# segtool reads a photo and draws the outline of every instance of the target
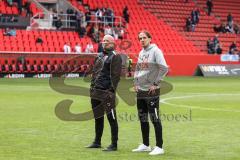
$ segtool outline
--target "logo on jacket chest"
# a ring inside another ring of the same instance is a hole
[[[140,57],[141,61],[140,66],[141,69],[144,69],[149,68],[149,64],[148,59],[149,61],[149,55],[144,55]]]

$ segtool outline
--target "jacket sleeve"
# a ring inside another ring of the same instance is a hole
[[[120,80],[121,73],[122,67],[122,60],[120,55],[118,54],[116,55],[114,55],[112,59],[111,66],[111,70],[110,68],[111,74],[110,72],[111,76],[111,84],[114,91],[116,91],[118,83]]]
[[[93,65],[90,65],[90,66],[87,70],[85,74],[87,75],[85,76],[91,75],[89,74],[93,74],[93,71],[97,61],[99,57],[97,55],[94,60],[94,61]]]
[[[138,71],[140,70],[139,63],[137,63],[135,67],[134,76],[134,80],[133,81],[135,86],[138,86],[139,85],[138,78]]]
[[[155,57],[157,66],[159,70],[155,80],[153,83],[153,85],[159,85],[160,82],[167,73],[168,71],[168,65],[167,65],[164,57],[162,51],[158,48],[155,52]]]
[[[138,73],[140,69],[140,67],[139,58],[141,53],[140,51],[137,62],[135,66],[134,76],[134,80],[133,81],[135,86],[138,86],[139,85],[138,78]]]

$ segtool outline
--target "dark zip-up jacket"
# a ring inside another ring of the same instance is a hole
[[[95,60],[95,61],[92,72],[91,88],[94,89],[94,88],[99,89],[108,90],[114,92],[116,91],[117,86],[120,79],[122,65],[122,61],[121,56],[117,54],[113,51],[111,51],[107,53],[99,53]]]

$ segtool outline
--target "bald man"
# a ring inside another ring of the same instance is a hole
[[[102,151],[117,151],[118,131],[118,127],[116,111],[115,99],[117,86],[120,79],[122,63],[121,56],[115,53],[114,49],[115,47],[115,42],[113,37],[109,35],[105,35],[102,42],[103,49],[103,53],[99,53],[95,60],[95,62],[92,71],[92,77],[90,90],[91,102],[95,120],[95,138],[92,144],[86,147],[89,148],[101,148],[101,140],[103,132],[104,124],[104,113],[106,114],[111,128],[111,144],[106,148]]]

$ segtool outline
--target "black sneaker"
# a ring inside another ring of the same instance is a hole
[[[93,141],[93,143],[85,147],[88,148],[101,148],[101,144],[95,143]]]
[[[103,149],[103,151],[117,151],[117,145],[114,145],[112,144],[107,147],[108,148]]]

